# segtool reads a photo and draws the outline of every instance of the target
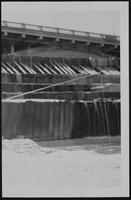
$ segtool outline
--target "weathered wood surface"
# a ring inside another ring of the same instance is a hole
[[[31,101],[19,102],[2,102],[2,135],[8,139],[15,138],[20,135],[22,135],[26,138],[30,138],[48,140],[62,139],[73,138],[78,138],[88,136],[96,136],[107,135],[109,134],[113,136],[120,135],[120,102],[110,101],[103,102],[103,101],[75,102],[68,101],[50,102]]]

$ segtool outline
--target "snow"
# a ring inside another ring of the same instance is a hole
[[[94,188],[112,188],[114,187],[119,188],[121,185],[121,168],[120,164],[121,158],[120,149],[120,145],[116,145],[106,144],[107,145],[95,144],[73,145],[67,141],[41,142],[35,142],[29,139],[15,139],[11,140],[2,140],[2,177],[3,197],[33,197],[68,196],[88,196],[88,190]],[[57,146],[57,143],[62,144]]]

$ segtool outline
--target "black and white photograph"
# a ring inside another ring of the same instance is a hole
[[[36,1],[28,2],[16,1],[12,2],[4,1],[1,4],[2,17],[1,22],[1,69],[2,103],[2,197],[129,197],[129,62],[128,64],[129,56],[128,47],[129,43],[128,34],[128,1],[106,2],[79,2],[56,2]]]

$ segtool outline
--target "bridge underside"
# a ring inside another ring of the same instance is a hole
[[[119,57],[120,51],[120,40],[119,36],[95,33],[85,32],[72,30],[59,28],[55,28],[49,27],[39,26],[28,24],[17,23],[11,22],[2,22],[2,28],[1,32],[2,36],[2,53],[13,53],[17,51],[28,49],[36,47],[43,47],[43,46],[51,48],[56,46],[62,48],[78,50],[80,49],[84,51],[91,51],[94,49],[98,49],[99,51]]]
[[[86,52],[90,53],[92,52],[99,55],[104,55],[104,54],[117,57],[119,58],[120,56],[120,48],[121,47],[107,44],[103,45],[105,46],[101,46],[101,44],[97,43],[91,43],[91,42],[88,44],[84,42],[78,41],[77,41],[74,43],[70,42],[72,41],[65,40],[61,40],[58,42],[57,43],[56,39],[45,38],[45,40],[41,41],[38,39],[31,39],[29,36],[29,39],[25,38],[23,39],[18,37],[18,38],[14,36],[14,38],[9,36],[3,36],[2,39],[2,53],[5,54],[14,54],[18,52],[19,51],[25,50],[29,49],[28,50],[36,48],[44,47],[46,51],[46,47],[48,49],[53,49],[58,48],[62,50],[73,50],[75,55],[75,51]]]

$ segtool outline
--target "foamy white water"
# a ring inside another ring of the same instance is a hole
[[[98,153],[93,150],[89,150],[82,148],[79,146],[74,147],[58,148],[55,147],[51,148],[47,147],[40,146],[36,143],[28,139],[16,139],[14,140],[3,140],[2,148],[3,146],[2,157],[3,161],[2,163],[3,185],[3,197],[30,197],[61,196],[70,196],[74,195],[79,196],[88,196],[88,190],[98,187],[108,189],[106,188],[120,187],[121,183],[120,176],[121,172],[120,167],[120,153],[110,153],[106,154],[102,153]],[[113,147],[110,147],[109,151],[111,151]],[[79,191],[83,191],[82,193]]]

